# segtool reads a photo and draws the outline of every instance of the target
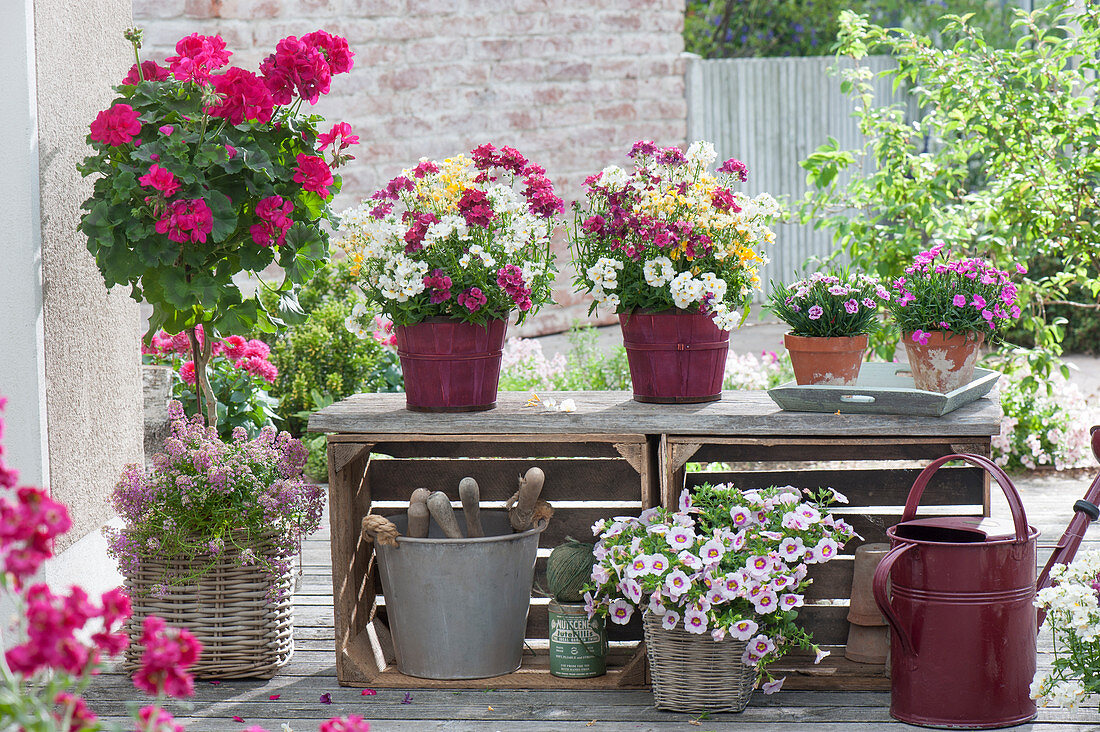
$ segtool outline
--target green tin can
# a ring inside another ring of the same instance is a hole
[[[604,616],[596,616],[589,620],[583,604],[571,603],[560,603],[551,599],[548,607],[549,617],[549,645],[550,671],[553,676],[565,678],[586,678],[604,675],[606,671],[606,660],[608,644]]]

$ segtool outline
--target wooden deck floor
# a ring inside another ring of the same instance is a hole
[[[196,732],[241,730],[254,723],[276,732],[287,722],[295,732],[315,732],[322,720],[338,715],[357,714],[370,721],[374,732],[434,730],[453,732],[543,732],[601,730],[608,732],[758,730],[817,730],[843,732],[916,729],[890,719],[888,692],[786,691],[767,697],[757,693],[742,714],[717,714],[704,718],[658,711],[646,691],[591,692],[491,690],[485,691],[411,690],[407,698],[403,690],[379,689],[376,696],[362,696],[359,689],[338,687],[335,678],[332,606],[327,523],[303,548],[304,577],[296,599],[295,654],[289,665],[270,681],[197,682],[195,696],[187,701],[170,701],[167,706],[180,722]],[[1031,522],[1043,531],[1039,544],[1056,540],[1069,520],[1072,503],[1084,493],[1089,477],[1070,479],[1043,478],[1018,481]],[[129,708],[145,704],[144,695],[133,688],[128,676],[107,672],[97,679],[87,694],[92,707],[104,719],[125,725]],[[1085,710],[1041,709],[1035,722],[1014,729],[1046,732],[1100,730],[1100,716],[1095,707]],[[1040,637],[1040,666],[1049,662],[1050,637]],[[1091,526],[1086,547],[1100,548],[1100,527]],[[331,704],[321,703],[322,694],[330,694]]]

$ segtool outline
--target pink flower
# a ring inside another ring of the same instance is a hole
[[[227,64],[232,52],[225,51],[225,41],[219,36],[204,36],[194,33],[177,42],[175,47],[178,55],[166,58],[171,74],[181,81],[193,81],[201,83],[209,79],[211,73]]]
[[[257,356],[249,356],[236,362],[236,367],[263,378],[267,382],[272,383],[277,379],[278,371],[276,367],[264,358]]]
[[[722,163],[717,170],[720,173],[728,174],[737,178],[742,182],[747,181],[747,166],[739,160],[732,158]]]
[[[716,209],[724,212],[727,211],[740,212],[741,208],[738,204],[735,196],[731,191],[722,187],[718,187],[712,193],[711,200]]]
[[[845,311],[849,314],[854,314],[858,312],[859,308],[859,304],[854,298],[845,302],[844,305]]]
[[[262,247],[270,247],[273,242],[278,245],[284,244],[286,233],[294,222],[290,217],[294,207],[291,201],[276,195],[264,198],[256,204],[255,211],[257,217],[262,221],[251,226],[250,231],[254,243]]]
[[[1017,263],[1015,266],[1016,272],[1022,275],[1027,274],[1028,270],[1027,267],[1021,264]]]
[[[67,729],[75,731],[97,728],[96,722],[97,716],[89,709],[85,700],[68,692],[59,692],[54,699],[54,704],[62,708],[60,712],[55,712],[54,716],[59,722],[65,717],[67,712],[70,725]]]
[[[212,231],[213,219],[211,210],[203,199],[183,199],[170,202],[161,219],[157,221],[155,228],[158,233],[166,234],[170,240],[180,243],[195,242],[206,243],[207,235]]]
[[[370,732],[370,724],[357,715],[351,715],[347,717],[332,718],[320,725],[319,732]]]
[[[196,383],[196,374],[194,361],[186,361],[180,368],[178,373],[180,377],[186,384],[193,385]]]
[[[552,182],[542,174],[541,169],[531,165],[525,172],[523,195],[527,199],[529,211],[534,215],[544,218],[551,218],[554,214],[564,212],[564,202],[555,194]]]
[[[819,305],[815,305],[808,309],[808,315],[811,320],[816,320],[821,318],[823,314],[823,309]]]
[[[474,287],[458,295],[457,301],[461,306],[466,307],[469,312],[475,312],[481,308],[487,302],[487,298],[480,288]]]
[[[233,335],[228,337],[222,341],[223,351],[228,358],[235,360],[243,357],[246,344],[245,339],[238,335]]]
[[[475,188],[470,188],[465,190],[461,198],[457,203],[457,208],[465,220],[467,225],[471,227],[480,227],[487,228],[490,222],[495,216],[485,192]]]
[[[271,94],[264,82],[254,74],[238,67],[231,67],[223,74],[211,78],[215,90],[222,98],[221,102],[204,110],[207,114],[227,119],[231,125],[238,125],[247,120],[254,120],[263,123],[271,121],[274,104]]]
[[[269,56],[261,63],[260,70],[276,104],[290,104],[296,92],[301,98],[315,104],[321,94],[327,94],[330,88],[331,70],[323,52],[309,43],[291,35],[278,42],[275,53]]]
[[[264,341],[257,339],[250,339],[246,345],[243,354],[244,357],[250,357],[255,356],[266,359],[270,354],[270,347]]]
[[[966,296],[961,294],[956,294],[952,300],[954,307],[965,307],[967,303]]]
[[[167,199],[177,192],[180,186],[179,182],[170,171],[155,164],[153,164],[150,168],[148,173],[138,179],[139,183],[143,186],[150,187],[161,192]]]
[[[237,152],[236,148],[228,144],[223,145],[227,151],[228,159],[232,159],[236,156]]]
[[[319,134],[317,138],[318,150],[319,152],[323,151],[331,145],[337,143],[334,148],[336,153],[351,145],[359,144],[359,136],[351,134],[352,130],[349,124],[345,122],[341,122],[334,125],[329,133],[325,133]]]
[[[196,638],[186,629],[169,628],[163,619],[156,616],[147,616],[144,621],[141,643],[144,647],[141,663],[143,667],[134,675],[133,682],[136,687],[151,694],[163,693],[172,697],[186,697],[193,695],[193,679],[186,670],[198,660],[202,647]]]
[[[163,67],[151,60],[141,62],[141,73],[145,81],[161,81],[166,80],[169,76],[169,69]],[[139,77],[138,64],[134,64],[124,78],[122,84],[127,85],[138,84],[143,80]]]
[[[116,103],[109,109],[99,112],[90,126],[90,136],[92,140],[112,147],[131,142],[134,136],[140,132],[141,126],[138,113],[128,104]]]
[[[136,732],[184,732],[184,726],[175,723],[174,719],[170,713],[154,705],[149,705],[141,709],[138,716],[139,720],[139,725]]]
[[[920,343],[922,345],[927,345],[931,334],[922,330],[918,330],[914,331],[911,337],[911,340],[916,343]]]
[[[331,194],[327,187],[335,183],[331,171],[322,157],[299,153],[296,158],[298,166],[295,170],[293,180],[302,184],[303,189],[314,192],[326,198]]]
[[[773,694],[781,689],[786,677],[783,677],[779,679],[766,682],[760,686],[765,695]]]
[[[986,307],[986,302],[984,298],[979,295],[974,294],[972,304],[974,308],[980,310]]]
[[[324,55],[332,75],[349,72],[352,68],[354,52],[350,51],[348,43],[344,38],[332,35],[322,30],[318,30],[302,37],[301,41],[312,46]]]

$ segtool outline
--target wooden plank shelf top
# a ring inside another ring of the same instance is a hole
[[[313,432],[382,435],[390,434],[455,435],[524,434],[554,433],[559,435],[613,433],[695,435],[802,435],[853,436],[902,435],[914,437],[959,436],[989,436],[999,433],[1001,411],[998,402],[985,397],[942,417],[895,415],[806,413],[781,410],[764,391],[725,391],[719,401],[700,404],[662,405],[637,403],[627,391],[584,392],[556,392],[539,395],[561,401],[570,398],[576,402],[576,411],[570,413],[545,411],[540,405],[526,406],[530,392],[499,392],[496,408],[483,412],[423,413],[406,410],[403,393],[357,394],[316,412],[309,418],[308,429]]]

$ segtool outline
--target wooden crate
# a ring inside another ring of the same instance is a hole
[[[882,439],[851,441],[789,438],[715,439],[664,437],[660,455],[664,472],[663,501],[666,506],[676,506],[680,490],[705,484],[732,483],[743,490],[790,484],[800,489],[832,488],[846,495],[850,503],[834,505],[830,511],[853,526],[861,538],[851,540],[834,561],[810,567],[811,583],[806,594],[806,604],[799,612],[799,621],[831,655],[817,666],[804,654],[792,654],[771,667],[772,675],[788,677],[785,688],[800,689],[838,688],[872,690],[890,688],[885,667],[851,662],[843,657],[849,629],[847,616],[856,548],[863,543],[886,543],[886,529],[900,521],[908,493],[920,469],[909,467],[882,467],[854,469],[751,469],[717,472],[686,472],[686,462],[723,462],[735,467],[742,462],[847,460],[906,461],[930,459],[954,452],[988,453],[988,444],[980,441],[954,442],[948,439]],[[926,489],[918,515],[988,515],[988,477],[984,470],[971,467],[945,467],[938,471]]]
[[[411,435],[395,440],[394,436],[344,436],[329,437],[330,487],[334,599],[338,682],[352,686],[478,688],[640,688],[647,685],[640,624],[610,629],[610,636],[617,644],[610,653],[607,676],[590,679],[563,679],[550,676],[547,653],[548,623],[546,597],[537,588],[545,588],[545,554],[568,536],[590,541],[592,523],[608,516],[635,515],[658,502],[655,442],[642,435],[525,435],[449,436]],[[516,490],[519,475],[534,465],[547,474],[542,496],[555,507],[555,515],[541,538],[527,632],[528,646],[521,669],[513,674],[481,680],[435,681],[404,676],[396,669],[372,547],[357,535],[362,517],[370,513],[389,515],[403,513],[413,489],[444,490],[459,508],[457,485],[467,475],[479,481],[483,509],[499,508]]]

